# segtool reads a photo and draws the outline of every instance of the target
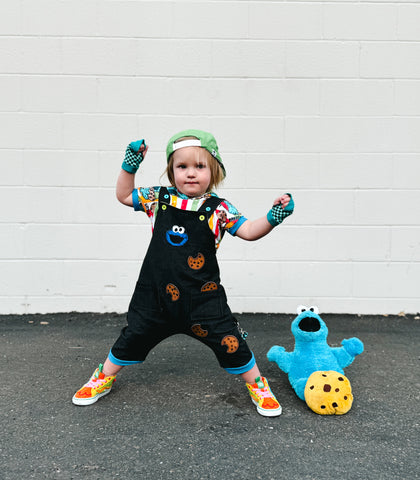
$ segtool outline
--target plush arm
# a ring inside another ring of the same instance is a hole
[[[354,337],[349,339],[345,339],[341,342],[343,347],[337,347],[331,349],[337,360],[341,368],[345,368],[353,362],[355,357],[359,354],[363,352],[364,347],[362,342],[358,338]]]
[[[276,363],[280,369],[286,373],[289,373],[293,354],[292,352],[286,352],[284,347],[280,346],[274,346],[270,348],[267,354],[268,360]]]

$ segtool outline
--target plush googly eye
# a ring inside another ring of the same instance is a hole
[[[178,226],[178,231],[180,234],[184,234],[185,232],[185,228],[180,226],[179,228]]]
[[[312,306],[308,309],[311,311],[316,314],[319,314],[319,310],[317,306]]]
[[[297,313],[298,315],[308,310],[308,307],[307,307],[303,305],[299,305],[297,308]]]

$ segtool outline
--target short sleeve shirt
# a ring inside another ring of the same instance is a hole
[[[209,219],[209,227],[213,232],[215,239],[215,247],[218,248],[225,232],[229,232],[231,235],[235,235],[240,226],[247,220],[229,201],[220,199],[222,200]],[[136,211],[144,211],[150,219],[153,230],[158,208],[158,204],[160,185],[155,187],[137,188],[132,191],[133,206]],[[215,193],[211,192],[200,197],[190,198],[180,192],[174,187],[167,187],[170,198],[170,203],[173,207],[185,210],[197,211],[209,196],[219,197]]]

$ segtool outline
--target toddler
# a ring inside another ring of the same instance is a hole
[[[167,163],[166,173],[172,186],[166,187],[134,188],[134,177],[148,149],[143,139],[128,145],[116,189],[118,201],[146,213],[151,221],[153,235],[127,312],[127,324],[112,347],[104,364],[100,364],[86,384],[74,394],[72,401],[77,405],[89,405],[110,392],[118,372],[125,366],[143,362],[152,348],[171,335],[183,333],[200,341],[212,349],[221,367],[229,373],[241,375],[258,412],[265,416],[277,416],[281,414],[281,406],[271,391],[267,381],[261,374],[253,354],[245,340],[246,334],[241,330],[228,305],[225,292],[220,280],[216,251],[226,231],[245,240],[255,240],[264,236],[293,212],[294,205],[290,193],[277,198],[267,215],[253,221],[246,219],[226,200],[217,196],[212,190],[224,179],[226,174],[216,141],[212,134],[199,130],[185,130],[175,135],[169,140],[166,151]]]

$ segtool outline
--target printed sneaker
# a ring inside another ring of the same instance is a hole
[[[102,371],[104,365],[100,364],[93,374],[89,381],[80,389],[75,394],[72,399],[73,404],[81,406],[90,405],[94,403],[103,396],[109,393],[116,378],[116,375],[112,376],[106,376]]]
[[[271,390],[265,377],[257,377],[254,384],[246,383],[249,393],[254,404],[256,405],[258,413],[262,415],[271,417],[281,415],[282,409],[279,403],[271,391]]]

